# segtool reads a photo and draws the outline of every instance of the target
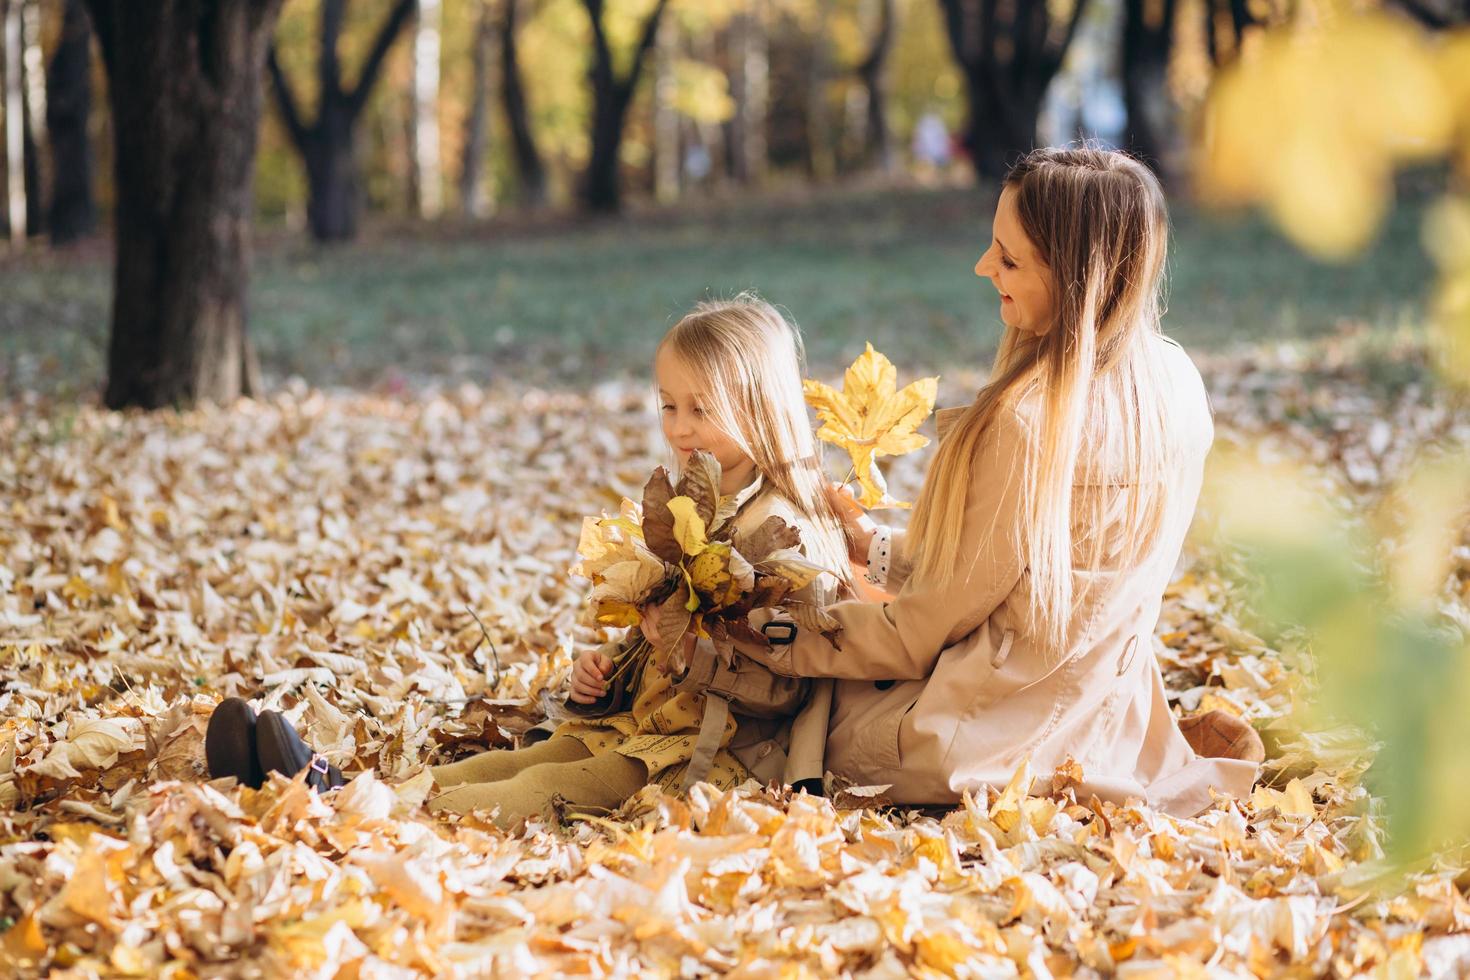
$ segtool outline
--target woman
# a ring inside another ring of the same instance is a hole
[[[894,802],[942,805],[986,784],[1003,786],[1028,757],[1040,781],[1071,758],[1084,772],[1078,792],[1118,802],[1134,796],[1175,815],[1192,815],[1211,805],[1211,793],[1248,794],[1261,756],[1259,737],[1240,720],[1214,712],[1191,731],[1200,756],[1171,714],[1151,644],[1163,596],[1193,516],[1213,429],[1204,387],[1191,359],[1159,330],[1168,222],[1164,195],[1150,170],[1122,153],[1085,148],[1035,150],[1018,163],[1003,183],[991,244],[975,268],[999,290],[1005,330],[990,381],[970,406],[938,414],[941,441],[906,533],[875,529],[851,504],[848,515],[855,553],[895,597],[883,603],[842,602],[828,608],[839,627],[819,634],[763,610],[751,618],[773,644],[741,648],[779,672],[838,678],[826,756],[829,769],[861,784],[889,784]]]

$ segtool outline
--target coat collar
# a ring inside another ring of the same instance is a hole
[[[743,488],[731,495],[727,495],[721,498],[721,504],[729,502],[737,512],[758,495],[764,487],[764,476],[757,472],[753,480]]]

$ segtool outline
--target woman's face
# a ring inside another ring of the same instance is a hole
[[[666,348],[657,353],[655,361],[655,377],[659,392],[662,430],[682,469],[694,450],[704,450],[714,456],[722,468],[721,494],[733,493],[748,484],[755,474],[755,465],[734,441],[709,419],[704,410],[697,380],[679,359]]]
[[[1006,326],[1039,335],[1045,334],[1052,327],[1054,307],[1051,275],[1030,238],[1023,231],[1016,209],[1014,189],[1007,187],[1002,191],[994,217],[992,242],[975,266],[976,275],[989,278],[1001,296],[1001,317]]]

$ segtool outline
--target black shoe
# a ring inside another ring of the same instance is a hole
[[[329,765],[308,746],[280,713],[267,710],[260,715],[256,729],[256,747],[260,765],[266,774],[275,770],[291,777],[308,768],[306,779],[307,785],[321,792],[343,785],[346,781],[337,767]]]
[[[211,778],[235,777],[238,782],[256,789],[260,788],[264,781],[264,774],[256,752],[257,715],[246,701],[237,697],[230,697],[221,702],[210,716],[205,741],[206,760]]]

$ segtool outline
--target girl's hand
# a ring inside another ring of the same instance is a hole
[[[657,623],[659,619],[661,606],[651,603],[639,608],[642,615],[642,621],[639,627],[644,637],[655,648],[660,648],[660,634]],[[684,637],[684,651],[686,658],[692,655],[696,641],[694,631],[687,631]]]
[[[639,629],[643,636],[655,648],[659,646],[660,638],[657,626],[661,608],[659,604],[647,603],[639,608],[641,618]]]
[[[831,483],[824,490],[827,501],[842,521],[849,543],[849,558],[859,564],[867,562],[868,551],[877,525],[857,501],[854,494],[846,485]]]
[[[589,650],[580,655],[574,663],[570,699],[585,704],[594,702],[603,696],[607,690],[606,678],[612,672],[614,665],[610,658],[598,650]]]

